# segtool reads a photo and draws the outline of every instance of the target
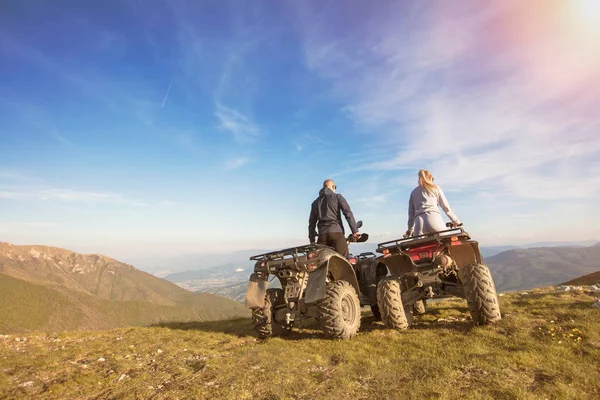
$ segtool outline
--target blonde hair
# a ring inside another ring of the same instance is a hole
[[[426,190],[427,192],[431,194],[438,189],[438,186],[433,183],[433,177],[431,173],[427,170],[423,169],[419,171],[418,176],[419,186]]]

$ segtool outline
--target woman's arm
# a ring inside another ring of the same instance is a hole
[[[407,226],[409,232],[413,230],[415,215],[415,208],[414,204],[412,200],[412,192],[409,198],[408,217],[408,222]]]
[[[438,203],[443,210],[451,221],[452,221],[452,223],[456,225],[460,224],[460,222],[458,218],[451,209],[447,200],[442,190],[438,186]]]

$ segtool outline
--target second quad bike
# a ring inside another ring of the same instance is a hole
[[[473,240],[461,226],[457,227],[447,224],[448,230],[425,235],[403,238],[378,244],[377,252],[383,254],[371,262],[371,277],[377,281],[377,295],[378,307],[382,320],[386,326],[397,329],[405,329],[412,324],[413,314],[421,314],[425,312],[425,302],[429,299],[457,297],[466,299],[471,317],[474,322],[481,325],[493,323],[501,319],[499,304],[494,282],[488,268],[484,265],[477,241]]]
[[[345,339],[352,337],[359,331],[361,315],[359,294],[360,290],[354,267],[347,259],[328,246],[316,244],[309,244],[254,256],[249,259],[256,262],[250,278],[245,299],[246,307],[252,310],[253,324],[255,330],[261,338],[286,335],[290,333],[295,323],[305,318],[314,318],[319,322],[324,332],[332,338]],[[357,238],[349,235],[346,242],[365,242],[368,238],[368,234],[362,234]],[[268,288],[269,276],[279,279],[282,288]],[[363,224],[359,220],[359,227]]]

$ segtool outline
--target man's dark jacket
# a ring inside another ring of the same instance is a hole
[[[357,225],[350,207],[345,199],[341,194],[337,194],[328,188],[323,188],[319,193],[319,197],[311,204],[311,211],[309,219],[309,239],[311,243],[314,242],[317,235],[315,228],[318,227],[319,236],[326,233],[337,232],[345,233],[341,217],[341,213],[343,213],[353,234],[358,232]]]

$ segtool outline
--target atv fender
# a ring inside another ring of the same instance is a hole
[[[253,273],[250,277],[246,293],[245,300],[245,304],[246,308],[250,309],[256,307],[263,308],[265,305],[265,298],[267,286],[268,284],[266,280],[260,277],[259,277],[257,273]]]
[[[448,249],[448,253],[450,257],[454,259],[457,265],[458,269],[462,269],[464,267],[468,265],[475,264],[482,264],[483,262],[479,248],[478,243],[474,241],[470,241],[459,245],[451,246]]]
[[[341,256],[333,255],[315,271],[309,274],[305,294],[305,304],[313,303],[322,299],[325,298],[327,278],[329,274],[335,281],[340,280],[349,282],[354,288],[358,295],[360,292],[358,282],[353,268],[349,262]]]

